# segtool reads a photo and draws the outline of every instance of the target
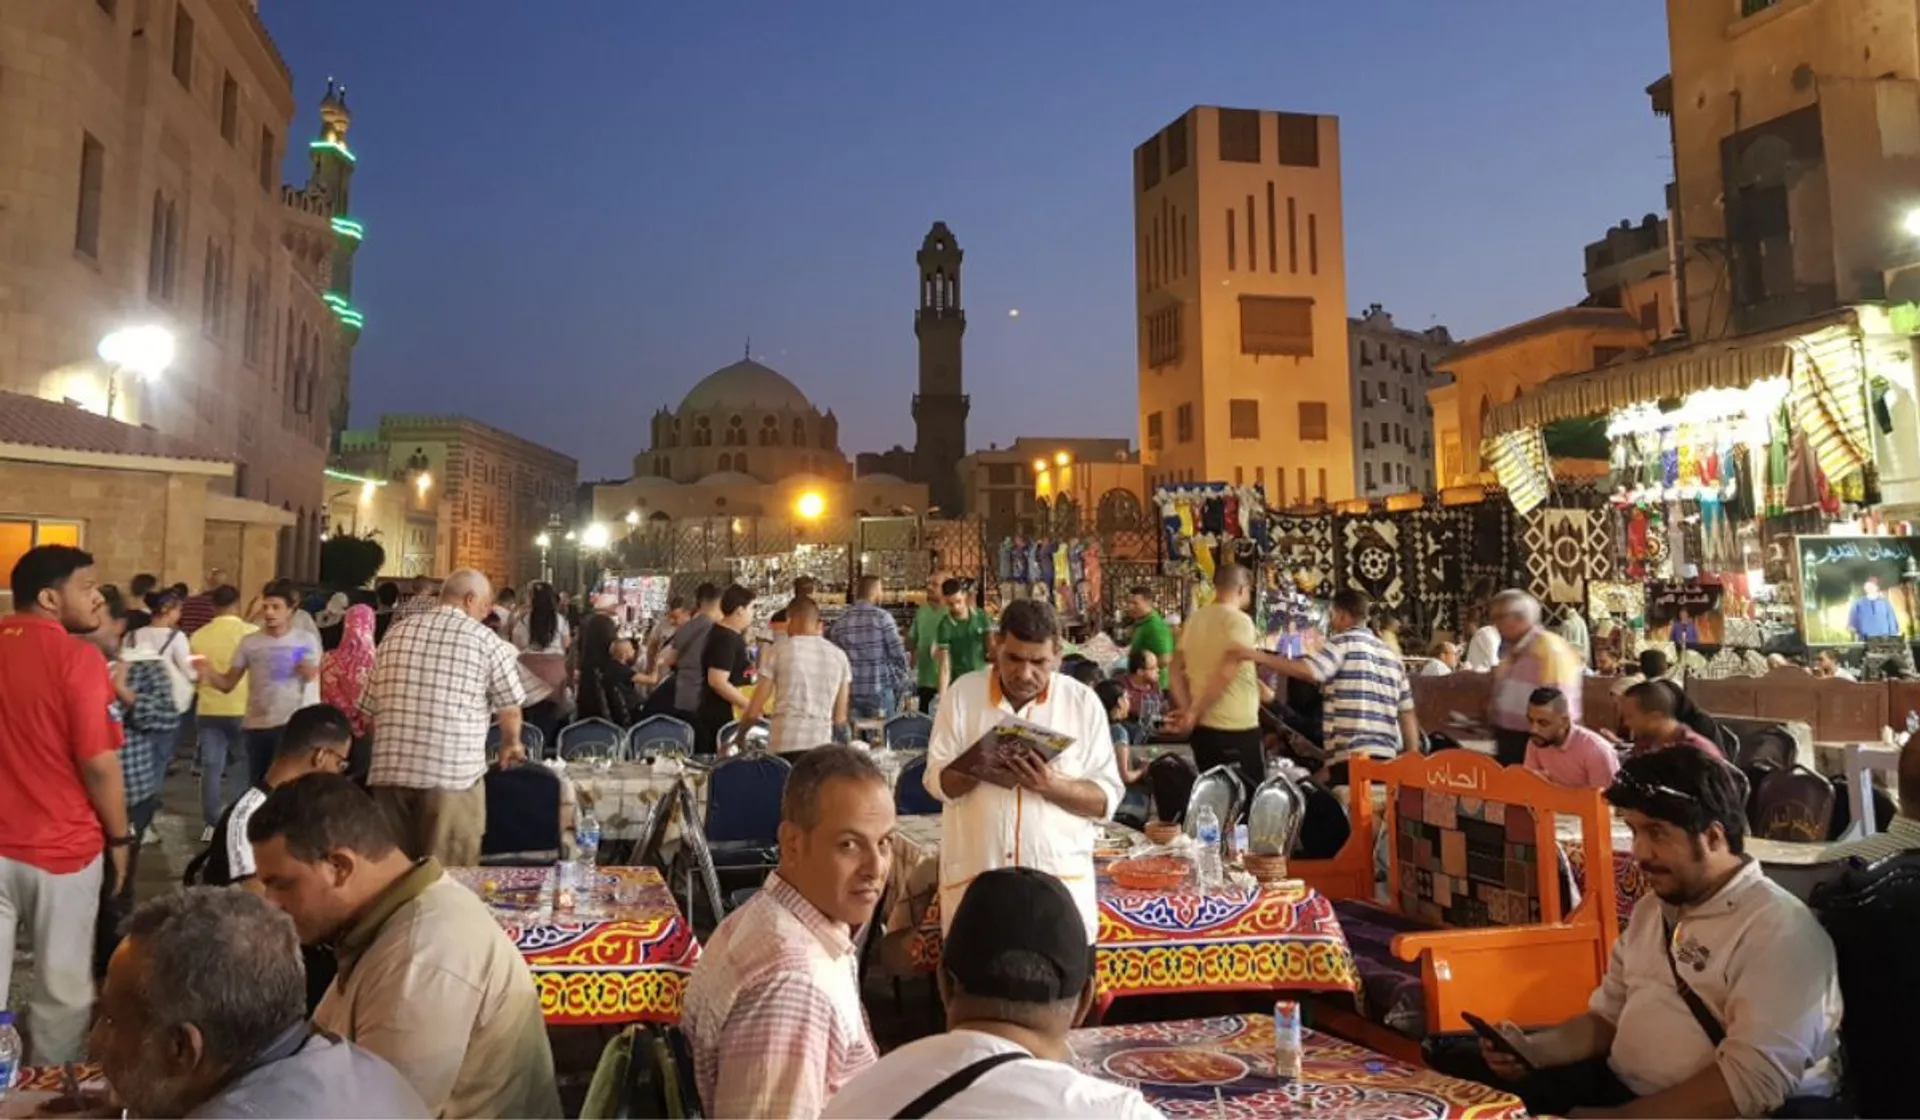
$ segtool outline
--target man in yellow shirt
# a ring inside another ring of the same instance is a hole
[[[1177,711],[1172,726],[1177,730],[1191,728],[1191,745],[1196,765],[1201,772],[1226,763],[1238,766],[1249,799],[1266,775],[1259,718],[1260,694],[1256,670],[1250,661],[1236,661],[1228,668],[1231,651],[1257,645],[1258,632],[1246,608],[1251,596],[1251,575],[1246,568],[1228,563],[1215,570],[1213,602],[1192,614],[1183,628],[1168,676]]]
[[[224,808],[240,791],[227,789],[222,781],[228,759],[239,753],[242,721],[248,706],[248,684],[243,678],[231,692],[223,692],[209,684],[203,672],[198,690],[198,709],[196,731],[201,772],[200,782],[204,823],[203,842],[212,841],[214,827],[223,814]],[[194,632],[190,641],[191,652],[220,674],[229,671],[240,640],[258,630],[239,616],[239,591],[231,586],[217,586],[209,592],[216,616]]]

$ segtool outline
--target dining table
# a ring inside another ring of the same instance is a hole
[[[1241,873],[1220,884],[1203,887],[1190,880],[1169,889],[1142,889],[1118,884],[1109,871],[1114,857],[1145,841],[1129,829],[1106,821],[1096,864],[1099,915],[1095,958],[1098,999],[1103,1008],[1117,998],[1202,992],[1289,991],[1336,992],[1357,995],[1362,985],[1353,956],[1330,899],[1296,879],[1264,886]],[[913,919],[906,952],[910,967],[921,973],[936,973],[943,949],[941,900],[935,888]],[[937,886],[938,816],[915,826],[913,844],[923,853],[918,864]],[[889,920],[906,916],[897,905],[889,910]]]
[[[1527,1115],[1520,1098],[1507,1091],[1442,1075],[1307,1028],[1302,1027],[1300,1077],[1281,1077],[1277,1068],[1274,1018],[1270,1013],[1087,1028],[1069,1034],[1074,1066],[1087,1075],[1138,1089],[1148,1102],[1169,1118],[1252,1120],[1304,1117],[1340,1117],[1367,1120],[1517,1120]]]
[[[646,1022],[671,1025],[679,1021],[686,984],[702,948],[659,872],[652,867],[603,867],[579,873],[579,882],[562,883],[559,867],[449,867],[447,874],[476,892],[527,962],[538,987],[543,1015],[550,1025],[611,1025]]]

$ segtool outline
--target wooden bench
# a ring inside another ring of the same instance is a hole
[[[1604,974],[1618,932],[1613,862],[1607,858],[1587,860],[1583,898],[1570,914],[1563,914],[1560,852],[1555,837],[1556,813],[1578,818],[1586,851],[1606,854],[1612,850],[1609,813],[1599,790],[1561,787],[1519,767],[1507,768],[1469,751],[1446,751],[1430,756],[1409,755],[1384,763],[1355,757],[1351,767],[1352,837],[1332,860],[1292,862],[1291,872],[1334,901],[1366,985],[1363,1016],[1324,1001],[1319,1012],[1330,1027],[1376,1049],[1418,1060],[1420,1037],[1466,1029],[1461,1011],[1531,1027],[1556,1023],[1580,1012]],[[1388,836],[1385,905],[1375,902],[1376,836]],[[1385,813],[1374,810],[1374,783],[1385,786]]]

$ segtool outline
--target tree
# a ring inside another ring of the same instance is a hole
[[[320,582],[330,588],[346,590],[366,587],[378,574],[385,563],[385,549],[372,536],[362,537],[341,534],[331,536],[322,543],[320,554]]]

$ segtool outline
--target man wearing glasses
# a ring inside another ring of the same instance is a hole
[[[290,718],[263,780],[244,791],[218,820],[209,849],[189,866],[186,876],[189,884],[220,886],[240,885],[256,892],[254,856],[247,835],[248,822],[272,789],[311,773],[344,774],[348,768],[353,732],[347,717],[331,705],[317,704],[298,709]]]
[[[1605,795],[1632,830],[1634,859],[1657,897],[1638,904],[1586,1013],[1555,1026],[1528,1032],[1506,1023],[1499,1030],[1528,1063],[1482,1039],[1479,1071],[1444,1060],[1457,1073],[1495,1084],[1510,1082],[1536,1114],[1717,1117],[1836,1116],[1838,1029],[1841,1007],[1833,945],[1813,914],[1745,854],[1745,781],[1731,767],[1693,746],[1678,746],[1627,761]]]

